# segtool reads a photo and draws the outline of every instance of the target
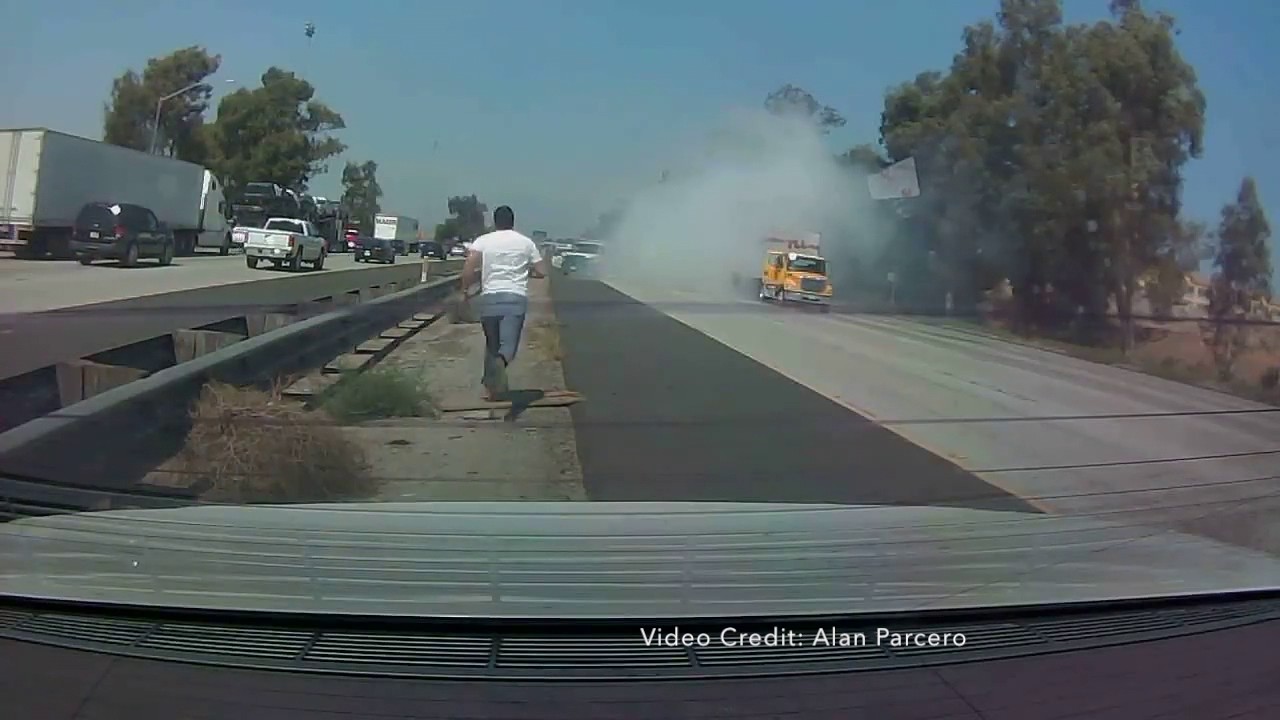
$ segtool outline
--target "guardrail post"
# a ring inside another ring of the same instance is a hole
[[[61,406],[66,407],[111,389],[145,377],[148,373],[142,370],[125,366],[108,365],[80,359],[58,363],[56,367],[56,374]]]
[[[182,363],[224,348],[245,339],[242,335],[231,333],[206,330],[184,330],[175,330],[172,334],[176,363]]]

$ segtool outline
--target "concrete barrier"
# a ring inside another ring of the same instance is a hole
[[[155,502],[170,502],[162,495],[143,493],[135,505],[129,499],[138,492],[137,481],[179,449],[190,429],[189,407],[207,381],[263,386],[321,367],[385,329],[443,300],[457,289],[457,276],[439,278],[362,304],[347,306],[233,343],[126,384],[106,390],[0,434],[0,515],[30,514],[49,503],[72,512],[103,507],[151,506]],[[253,432],[254,428],[237,428],[237,432]]]

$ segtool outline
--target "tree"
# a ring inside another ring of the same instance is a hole
[[[884,157],[880,150],[873,145],[865,143],[853,147],[837,158],[843,164],[869,173],[873,173],[886,167],[890,164]]]
[[[813,123],[821,132],[826,133],[833,128],[843,127],[847,121],[836,109],[821,104],[808,92],[794,85],[786,84],[768,95],[764,102],[765,109],[773,115],[803,118]]]
[[[1272,269],[1268,243],[1271,233],[1268,220],[1259,200],[1255,181],[1251,176],[1242,180],[1236,201],[1223,207],[1221,222],[1217,232],[1218,248],[1213,262],[1229,286],[1242,294],[1241,302],[1270,298],[1270,280]]]
[[[888,248],[903,280],[903,294],[925,297],[953,289],[958,303],[974,298],[1007,276],[1013,289],[1019,322],[1025,330],[1069,327],[1079,340],[1092,341],[1103,328],[1112,300],[1122,321],[1124,346],[1131,344],[1132,301],[1140,278],[1184,253],[1185,235],[1178,230],[1182,167],[1201,152],[1205,103],[1194,72],[1173,46],[1174,24],[1170,15],[1146,13],[1137,0],[1116,0],[1111,21],[1084,25],[1064,25],[1060,0],[1002,0],[996,19],[965,27],[961,48],[947,72],[925,72],[887,93],[881,120],[881,140],[891,162],[914,156],[923,191],[902,223],[901,241]]]
[[[1195,270],[1203,258],[1204,241],[1209,236],[1205,224],[1195,221],[1179,220],[1171,231],[1176,234],[1170,241],[1167,248],[1160,254],[1146,278],[1146,295],[1156,316],[1167,317],[1172,314],[1173,306],[1185,295],[1187,274]]]
[[[263,73],[261,87],[252,90],[241,89],[223,98],[218,107],[217,119],[209,132],[213,161],[227,184],[234,190],[249,182],[273,182],[298,190],[304,190],[312,177],[327,171],[326,160],[344,151],[347,146],[327,134],[345,127],[342,116],[314,98],[315,91],[311,84],[288,71],[273,67]]]
[[[379,200],[383,193],[376,178],[377,162],[367,161],[363,163],[347,162],[342,173],[343,192],[341,202],[343,206],[364,232],[371,233],[374,223],[374,216],[381,211]]]
[[[1244,322],[1254,301],[1270,297],[1271,262],[1267,243],[1271,234],[1269,224],[1258,197],[1255,181],[1249,176],[1242,180],[1236,201],[1223,207],[1217,235],[1217,245],[1214,263],[1217,271],[1210,288],[1210,320],[1206,325],[1205,339],[1212,351],[1220,379],[1229,380],[1233,374],[1235,362],[1248,346],[1248,325]]]
[[[201,131],[213,88],[203,81],[218,71],[221,60],[220,55],[211,55],[204,48],[193,46],[175,51],[166,56],[150,59],[141,74],[129,69],[113,81],[110,97],[104,108],[104,141],[146,152],[151,150],[153,135],[159,152],[185,160],[203,163],[208,159]],[[193,84],[197,85],[181,95],[166,100],[160,107],[159,128],[155,126],[156,105],[163,97]]]
[[[435,226],[433,238],[438,242],[445,242],[451,240],[455,240],[459,238],[459,232],[454,218],[449,218]]]
[[[452,217],[447,221],[452,223],[453,236],[465,241],[469,241],[486,232],[485,215],[488,209],[486,205],[478,200],[477,195],[473,194],[468,196],[458,196],[450,197],[447,204],[448,210]]]

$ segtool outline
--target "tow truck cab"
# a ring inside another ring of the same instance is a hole
[[[767,247],[759,284],[759,298],[764,301],[805,304],[817,306],[822,312],[829,312],[834,290],[829,280],[826,259],[821,255],[820,236],[812,234],[805,238],[791,238],[771,237],[766,240]]]

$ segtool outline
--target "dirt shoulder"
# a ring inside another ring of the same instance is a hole
[[[490,420],[488,413],[436,413],[436,417],[377,419],[343,429],[364,448],[373,475],[383,479],[377,500],[417,501],[586,500],[571,418],[568,407],[530,408],[513,421],[504,421],[500,413]],[[472,402],[480,398],[484,340],[479,324],[451,322],[443,318],[404,342],[378,365],[380,369],[396,370],[421,380],[434,403]],[[530,311],[518,355],[508,372],[511,389],[566,389],[559,354],[558,326],[545,281],[531,281]]]

